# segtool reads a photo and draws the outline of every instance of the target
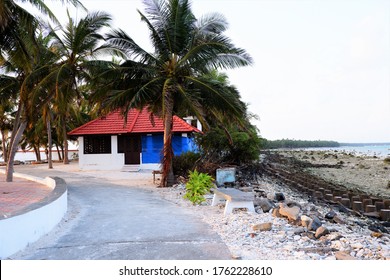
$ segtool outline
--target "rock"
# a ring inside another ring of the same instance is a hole
[[[337,215],[333,210],[331,211],[326,214],[325,213],[325,218],[329,220],[331,220]]]
[[[274,200],[279,201],[277,202],[285,201],[285,197],[283,193],[275,193],[274,198]]]
[[[285,204],[289,207],[293,207],[296,206],[300,208],[301,210],[302,208],[302,206],[298,203],[294,201],[290,201]]]
[[[338,224],[346,224],[346,222],[337,216],[336,215],[333,219],[333,223],[334,222]]]
[[[266,198],[258,198],[260,199],[255,199],[254,203],[255,207],[258,206],[260,206],[263,211],[264,212],[266,213],[270,211],[271,209],[276,207],[276,206],[273,202]]]
[[[340,234],[336,232],[332,232],[334,233],[330,233],[328,237],[328,240],[331,241],[335,241],[341,239],[343,236]]]
[[[298,241],[302,238],[300,237],[302,236],[296,235],[293,237],[294,241]]]
[[[274,217],[278,217],[279,218],[283,216],[281,215],[279,210],[281,209],[279,208],[274,208],[272,211],[272,216]]]
[[[252,229],[255,231],[268,231],[272,229],[272,223],[270,222],[266,223],[258,224],[252,226]]]
[[[280,210],[279,208],[279,213],[283,216],[288,218],[289,220],[293,221],[297,221],[299,217],[300,208],[296,206],[292,207],[281,206]]]
[[[329,231],[326,227],[320,226],[321,227],[317,228],[315,235],[315,238],[319,239],[320,237],[324,236],[329,233]]]
[[[342,251],[338,251],[336,252],[335,253],[336,260],[355,260],[357,259],[347,253]]]
[[[313,240],[316,239],[314,233],[310,232],[305,232],[300,236],[304,236],[308,238]]]
[[[351,244],[351,247],[354,249],[362,249],[363,247],[363,245],[362,244],[358,242],[358,243]]]
[[[301,218],[301,222],[302,226],[306,227],[307,228],[308,228],[310,224],[313,220],[309,217],[305,215],[302,215]]]
[[[321,228],[322,223],[317,216],[313,216],[311,221],[308,227],[308,229],[312,231],[316,231],[320,226]]]
[[[240,260],[243,258],[241,256],[233,255],[231,255],[231,258],[235,260]]]
[[[361,249],[356,253],[356,257],[360,258],[363,257],[364,253],[364,251],[365,250]]]
[[[299,235],[306,232],[307,230],[308,229],[301,227],[299,227],[293,230],[293,232],[294,235]]]
[[[372,232],[371,235],[372,237],[379,238],[383,236],[383,234],[379,232]]]

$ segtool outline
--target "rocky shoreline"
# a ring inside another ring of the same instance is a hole
[[[215,230],[230,249],[233,259],[254,260],[337,260],[349,259],[364,260],[390,260],[390,239],[388,222],[379,222],[375,219],[364,216],[353,215],[336,204],[331,204],[317,200],[267,176],[263,175],[254,181],[238,182],[235,187],[247,192],[252,192],[255,197],[256,213],[250,213],[243,209],[234,210],[231,215],[223,216],[223,205],[211,206],[212,195],[208,195],[205,203],[199,206],[195,206],[182,198],[185,192],[184,183],[168,189],[157,189],[165,198],[184,207],[189,207]]]

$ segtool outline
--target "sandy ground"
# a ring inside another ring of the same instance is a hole
[[[315,164],[327,164],[334,165],[339,164],[342,168],[308,168],[307,170],[311,173],[329,181],[344,185],[347,188],[360,190],[376,196],[390,198],[390,162],[385,162],[383,158],[381,158],[370,156],[363,156],[352,153],[332,150],[324,151],[286,151],[281,153],[286,156],[291,156],[303,161],[306,161]]]

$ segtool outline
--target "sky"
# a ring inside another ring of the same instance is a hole
[[[285,138],[311,140],[333,140],[341,142],[390,142],[390,1],[386,0],[208,0],[192,0],[192,7],[196,17],[215,12],[223,14],[229,23],[229,28],[226,33],[236,46],[243,48],[252,56],[255,63],[251,66],[227,71],[231,84],[235,85],[240,92],[243,101],[248,104],[249,111],[257,115],[258,119],[251,122],[258,127],[262,137],[272,140]],[[101,10],[110,13],[114,18],[113,27],[118,27],[126,31],[138,44],[151,51],[148,34],[145,24],[141,22],[137,9],[144,11],[142,0],[80,0],[89,11]],[[66,20],[66,8],[58,2],[46,1],[60,20]],[[70,14],[77,19],[83,16],[83,12],[72,9]]]

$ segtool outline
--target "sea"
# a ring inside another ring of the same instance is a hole
[[[390,143],[385,143],[387,144],[355,144],[357,145],[350,144],[346,145],[342,145],[338,147],[310,148],[306,148],[303,150],[315,150],[319,151],[324,150],[329,150],[350,153],[352,153],[356,155],[365,156],[375,156],[379,158],[383,158],[390,157]]]

